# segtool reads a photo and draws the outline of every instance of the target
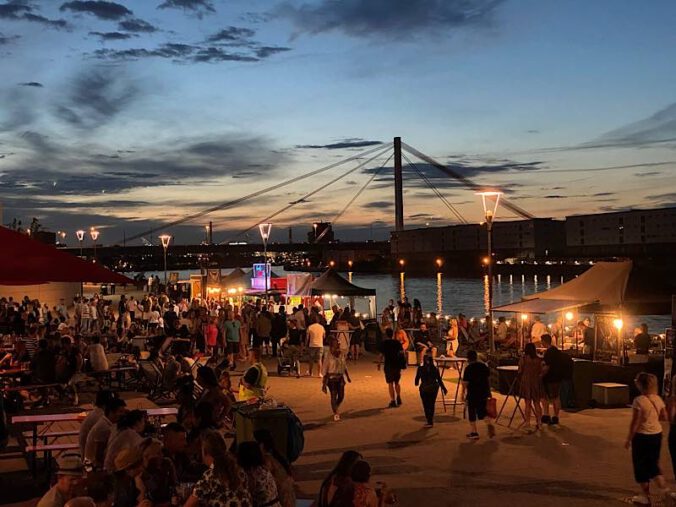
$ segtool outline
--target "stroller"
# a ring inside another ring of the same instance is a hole
[[[279,349],[277,372],[279,376],[285,375],[291,376],[292,372],[295,372],[297,377],[300,377],[300,353],[296,354],[292,354],[290,348],[286,339],[284,339],[280,342]]]

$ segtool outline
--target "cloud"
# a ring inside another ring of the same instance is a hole
[[[166,9],[170,8],[179,9],[193,13],[200,18],[206,15],[215,13],[216,11],[211,0],[167,0],[158,6],[159,9]]]
[[[296,149],[326,149],[331,150],[353,148],[360,148],[374,146],[384,144],[380,141],[374,141],[355,138],[347,139],[338,142],[321,145],[296,145]]]
[[[429,35],[448,34],[453,30],[469,26],[475,26],[489,22],[496,7],[501,4],[502,0],[322,0],[314,3],[291,4],[287,1],[272,11],[275,16],[290,19],[298,33],[317,34],[334,31],[340,31],[354,37],[398,40],[414,38],[422,34]]]
[[[655,202],[661,205],[676,205],[676,192],[671,192],[667,193],[663,193],[646,196],[646,200]]]
[[[118,23],[118,29],[130,32],[139,33],[153,33],[159,30],[158,28],[151,24],[141,19],[135,18],[123,20]]]
[[[59,10],[63,12],[68,11],[79,13],[89,14],[103,20],[118,20],[133,15],[133,12],[123,5],[113,2],[101,0],[76,0],[74,1],[66,2],[62,4]]]
[[[21,38],[17,35],[13,36],[4,36],[1,32],[0,35],[0,46],[4,45],[9,44]]]
[[[362,208],[373,209],[388,209],[394,207],[394,203],[389,201],[372,201],[361,206]]]
[[[91,31],[88,35],[97,36],[102,41],[111,41],[126,40],[136,36],[135,34],[126,33],[120,32],[101,32]]]
[[[663,174],[659,171],[649,171],[647,172],[639,173],[635,173],[634,176],[639,177],[648,177],[660,175]]]
[[[256,49],[255,53],[258,58],[264,59],[276,54],[289,51],[292,49],[288,47],[268,46],[264,46]]]
[[[241,27],[229,26],[212,35],[207,38],[207,42],[236,42],[251,38],[255,35],[255,31],[249,28]]]
[[[650,116],[646,118],[607,132],[596,140],[589,143],[585,143],[580,146],[583,148],[614,147],[631,147],[648,145],[658,143],[671,142],[676,141],[676,103],[672,103]]]
[[[64,121],[75,127],[87,129],[92,129],[108,123],[114,117],[138,98],[140,91],[137,85],[124,75],[120,69],[112,67],[98,67],[81,72],[68,88],[68,95],[56,105],[55,110],[57,116]]]
[[[0,19],[32,22],[41,24],[45,26],[57,29],[70,29],[70,26],[66,20],[60,19],[50,19],[37,13],[33,6],[28,3],[21,0],[9,0],[0,5]]]
[[[132,60],[138,60],[144,58],[163,58],[170,59],[176,63],[213,63],[229,61],[238,62],[256,62],[275,54],[270,52],[258,54],[257,49],[246,48],[238,52],[230,51],[222,47],[209,45],[170,43],[164,43],[153,49],[139,48],[122,49],[120,50],[105,48],[94,51],[91,55],[94,58],[102,60],[115,60],[119,61]]]
[[[41,88],[45,85],[41,84],[43,83],[32,81],[28,82],[25,82],[19,83],[19,86],[28,87],[32,87]]]

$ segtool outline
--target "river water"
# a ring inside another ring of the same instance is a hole
[[[419,299],[425,312],[435,312],[439,315],[456,315],[461,312],[470,317],[480,317],[486,314],[488,307],[488,278],[461,278],[444,276],[440,273],[435,276],[410,276],[405,273],[393,274],[380,274],[340,273],[355,284],[362,287],[376,289],[377,308],[380,312],[390,299],[399,300],[405,295],[412,304],[413,299]],[[499,276],[494,282],[494,306],[517,302],[524,296],[553,288],[563,282],[562,277],[540,276],[529,277],[521,276]],[[653,333],[662,333],[670,323],[670,316],[625,316],[625,329],[632,329],[645,321]],[[356,311],[367,312],[368,308],[366,302],[356,299]],[[187,280],[190,274],[198,274],[199,270],[194,271],[179,271],[180,280]],[[294,272],[287,272],[280,266],[275,266],[272,271],[281,276]],[[163,280],[164,272],[153,272],[152,275],[157,275]],[[347,300],[338,300],[340,306],[347,304]],[[223,269],[221,274],[225,275],[232,270]]]

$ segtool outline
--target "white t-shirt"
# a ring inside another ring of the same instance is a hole
[[[652,394],[653,395],[639,395],[633,400],[632,408],[640,411],[640,424],[636,433],[647,434],[657,434],[662,432],[662,427],[659,420],[659,416],[662,410],[665,409],[665,404],[660,396]]]
[[[537,321],[533,325],[531,331],[531,336],[534,341],[540,341],[542,335],[547,333],[547,328],[544,323]]]
[[[314,348],[318,348],[323,347],[324,340],[325,334],[325,329],[321,324],[317,323],[312,323],[307,330],[307,334],[309,339],[309,346]]]

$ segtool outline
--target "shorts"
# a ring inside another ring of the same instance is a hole
[[[552,400],[557,398],[560,396],[560,392],[561,382],[545,382],[544,387],[545,395],[548,400]]]
[[[226,354],[235,354],[239,352],[239,342],[226,341]]]
[[[648,482],[661,474],[659,463],[662,437],[662,433],[654,434],[646,434],[636,433],[633,438],[631,447],[632,451],[632,459],[635,481],[640,484]]]
[[[390,384],[391,383],[398,383],[401,378],[401,369],[394,367],[385,367],[384,370],[386,383]]]
[[[252,348],[259,349],[260,349],[264,341],[264,338],[257,335],[254,335],[252,343]]]
[[[471,423],[477,420],[484,420],[487,414],[486,405],[487,399],[482,399],[478,400],[467,400],[467,407],[468,419]]]
[[[309,350],[310,361],[314,362],[318,362],[322,359],[323,351],[323,347],[310,347]]]

